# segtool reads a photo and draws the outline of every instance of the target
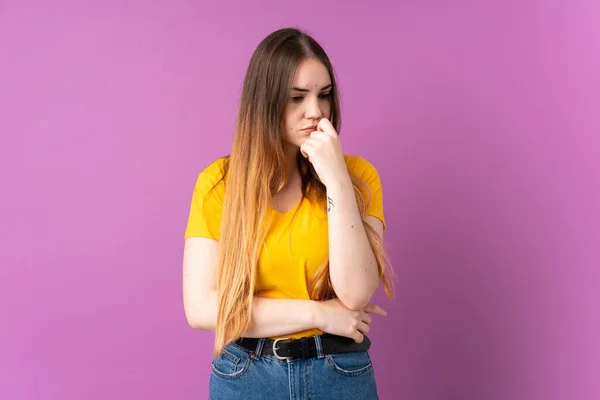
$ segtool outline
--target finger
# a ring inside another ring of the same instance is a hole
[[[364,309],[365,312],[373,313],[381,316],[385,316],[388,314],[384,310],[372,303],[369,303]]]
[[[372,322],[372,318],[368,313],[364,312],[361,316],[361,320],[367,324],[369,324],[369,326]]]
[[[322,141],[328,138],[329,136],[328,134],[321,131],[314,131],[310,133],[309,138],[313,140]]]
[[[362,321],[358,323],[357,330],[364,335],[366,335],[370,330],[370,326],[364,322],[362,322]]]
[[[358,331],[356,331],[352,336],[356,343],[362,343],[364,339],[363,333],[362,335],[359,331]]]
[[[321,118],[318,123],[316,129],[319,131],[321,131],[330,135],[334,135],[337,136],[337,131],[336,133],[335,129],[331,123],[327,118]]]
[[[309,159],[309,162],[312,154],[314,154],[315,149],[313,145],[307,140],[300,146],[300,150],[302,154],[304,157]]]

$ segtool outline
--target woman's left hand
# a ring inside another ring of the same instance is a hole
[[[339,137],[330,121],[326,118],[322,118],[317,125],[316,130],[311,133],[309,138],[301,145],[300,150],[303,156],[307,158],[311,162],[321,181],[326,187],[337,182],[341,182],[345,179],[349,179],[349,174],[346,165]]]

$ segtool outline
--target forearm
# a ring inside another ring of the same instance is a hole
[[[311,300],[289,299],[274,299],[254,296],[253,301],[253,307],[251,327],[241,336],[256,338],[279,336],[311,329],[317,328],[317,302]],[[210,331],[214,331],[216,326],[217,312],[217,295],[216,291],[211,291],[208,296],[202,308],[204,311],[203,315],[194,328]]]
[[[246,337],[254,337],[256,338],[278,336],[307,330],[317,328],[317,302],[310,300],[288,299],[276,299],[260,297],[255,296],[253,300],[253,312],[251,328],[245,334]]]
[[[327,187],[328,204],[329,254],[330,276],[334,290],[339,299],[349,308],[356,310],[364,308],[370,301],[379,284],[378,266],[366,233],[361,216],[358,209],[352,183],[349,177],[347,179]]]

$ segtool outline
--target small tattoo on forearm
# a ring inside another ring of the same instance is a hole
[[[334,204],[332,199],[329,196],[327,197],[328,201],[328,210],[326,211],[330,212],[334,207]]]

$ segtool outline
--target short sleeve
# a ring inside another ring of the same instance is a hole
[[[371,190],[372,195],[370,204],[365,213],[367,215],[373,216],[382,221],[384,231],[386,228],[386,224],[384,215],[383,200],[383,193],[382,186],[379,174],[376,168],[368,161],[362,157],[354,156],[347,156],[349,159],[347,163],[350,171],[363,180],[364,180]]]
[[[183,238],[194,237],[203,237],[218,240],[219,235],[224,191],[223,187],[222,175],[220,167],[222,163],[216,161],[199,174],[194,187],[186,230]]]

